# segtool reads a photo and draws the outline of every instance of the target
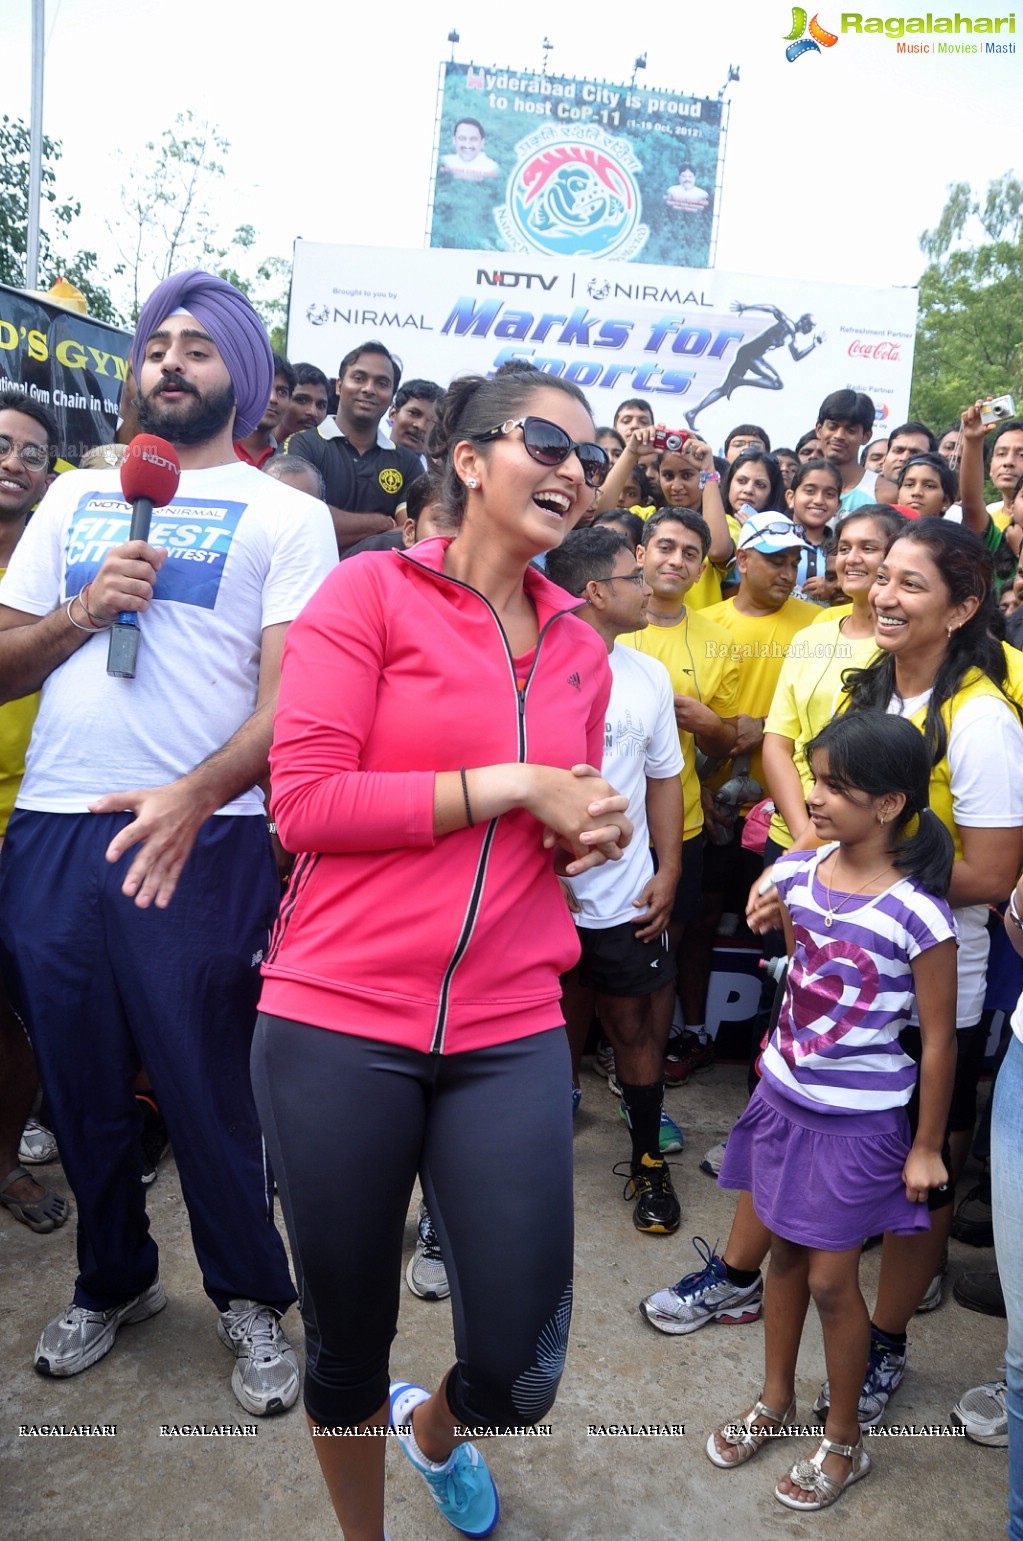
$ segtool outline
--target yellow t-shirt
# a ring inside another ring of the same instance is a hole
[[[805,797],[812,787],[813,778],[804,756],[805,745],[835,716],[836,701],[842,689],[842,676],[846,669],[864,667],[878,652],[873,636],[849,640],[841,634],[841,619],[832,614],[815,620],[806,630],[795,634],[782,666],[764,731],[782,736],[793,741],[793,758]],[[793,838],[779,811],[774,811],[768,836],[787,850]]]
[[[25,768],[25,755],[39,705],[39,692],[0,706],[0,838],[4,837]],[[0,572],[1,579],[7,568],[3,568]]]
[[[736,713],[765,717],[769,712],[782,665],[789,645],[797,632],[810,626],[819,608],[805,601],[789,598],[777,612],[767,616],[750,617],[736,609],[736,598],[731,598],[703,612],[703,618],[724,627],[731,635],[731,656],[739,666]],[[751,755],[750,775],[765,786],[761,749],[759,745]],[[723,784],[732,774],[730,760],[706,783],[715,788]]]
[[[733,562],[734,557],[727,563],[720,565],[706,559],[700,576],[687,592],[685,598],[686,607],[688,612],[702,611],[722,601],[722,582]],[[660,513],[662,509],[637,505],[628,510],[638,515],[646,521],[655,513]],[[731,515],[725,515],[734,546],[737,542],[740,529],[739,522]]]
[[[844,618],[852,613],[854,605],[850,602],[837,606],[833,606],[821,609],[815,619],[811,624],[816,625],[833,622]]]
[[[999,500],[987,505],[987,510],[997,528],[1003,533],[1011,521],[1011,512],[1006,510],[1003,500]]]
[[[651,623],[645,629],[619,637],[619,641],[661,661],[668,670],[674,692],[707,705],[721,718],[735,717],[739,668],[730,657],[730,639],[728,633],[708,620],[705,612],[690,611],[687,598],[686,612],[676,625],[665,628]],[[679,738],[685,763],[681,775],[684,800],[684,840],[700,833],[704,822],[696,760],[694,734],[679,728]]]

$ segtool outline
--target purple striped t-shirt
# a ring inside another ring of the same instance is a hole
[[[899,1034],[911,1018],[915,995],[911,960],[941,942],[957,936],[950,906],[926,891],[912,877],[902,877],[881,895],[848,897],[833,890],[833,902],[844,901],[827,928],[827,896],[816,869],[835,848],[834,843],[814,852],[784,853],[772,868],[776,886],[792,917],[795,946],[779,1021],[762,1058],[762,1072],[788,1099],[814,1108],[829,1107],[837,1112],[881,1109],[908,1103],[916,1080],[917,1066],[900,1048]]]

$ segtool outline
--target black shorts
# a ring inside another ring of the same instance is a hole
[[[639,941],[632,921],[602,929],[578,927],[582,952],[579,964],[579,982],[583,987],[604,995],[623,998],[646,997],[676,979],[677,971],[674,955],[670,951],[666,931],[649,941]]]
[[[670,918],[671,922],[686,922],[696,919],[702,911],[702,890],[705,842],[705,837],[702,831],[681,842],[681,874]]]
[[[951,1161],[948,1138],[951,1133],[968,1131],[972,1134],[976,1117],[976,1095],[987,1035],[987,1025],[979,1024],[956,1032],[957,1058],[952,1096],[941,1156],[951,1174]],[[921,1054],[921,1040],[919,1027],[910,1026],[901,1031],[899,1042],[903,1051],[919,1065]],[[928,1210],[939,1209],[953,1202],[954,1192],[951,1181],[947,1189],[929,1191]],[[911,1133],[915,1138],[919,1109],[919,1079],[907,1109]]]

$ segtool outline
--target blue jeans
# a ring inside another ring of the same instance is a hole
[[[1023,1159],[1023,1043],[1013,1034],[995,1083],[991,1133],[992,1200],[996,1256],[1007,1312],[1008,1343],[1006,1353],[1009,1444],[1009,1513],[1008,1534],[1011,1541],[1023,1541]]]

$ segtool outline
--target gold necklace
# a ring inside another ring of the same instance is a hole
[[[821,880],[827,894],[827,911],[824,921],[825,928],[831,929],[834,917],[848,900],[861,894],[863,890],[879,879],[887,872],[893,869],[893,863],[888,863],[885,868],[869,879],[858,888],[847,894],[834,906],[832,902],[832,888],[822,876]],[[833,880],[837,874],[838,855],[836,851],[835,867],[833,871]]]

